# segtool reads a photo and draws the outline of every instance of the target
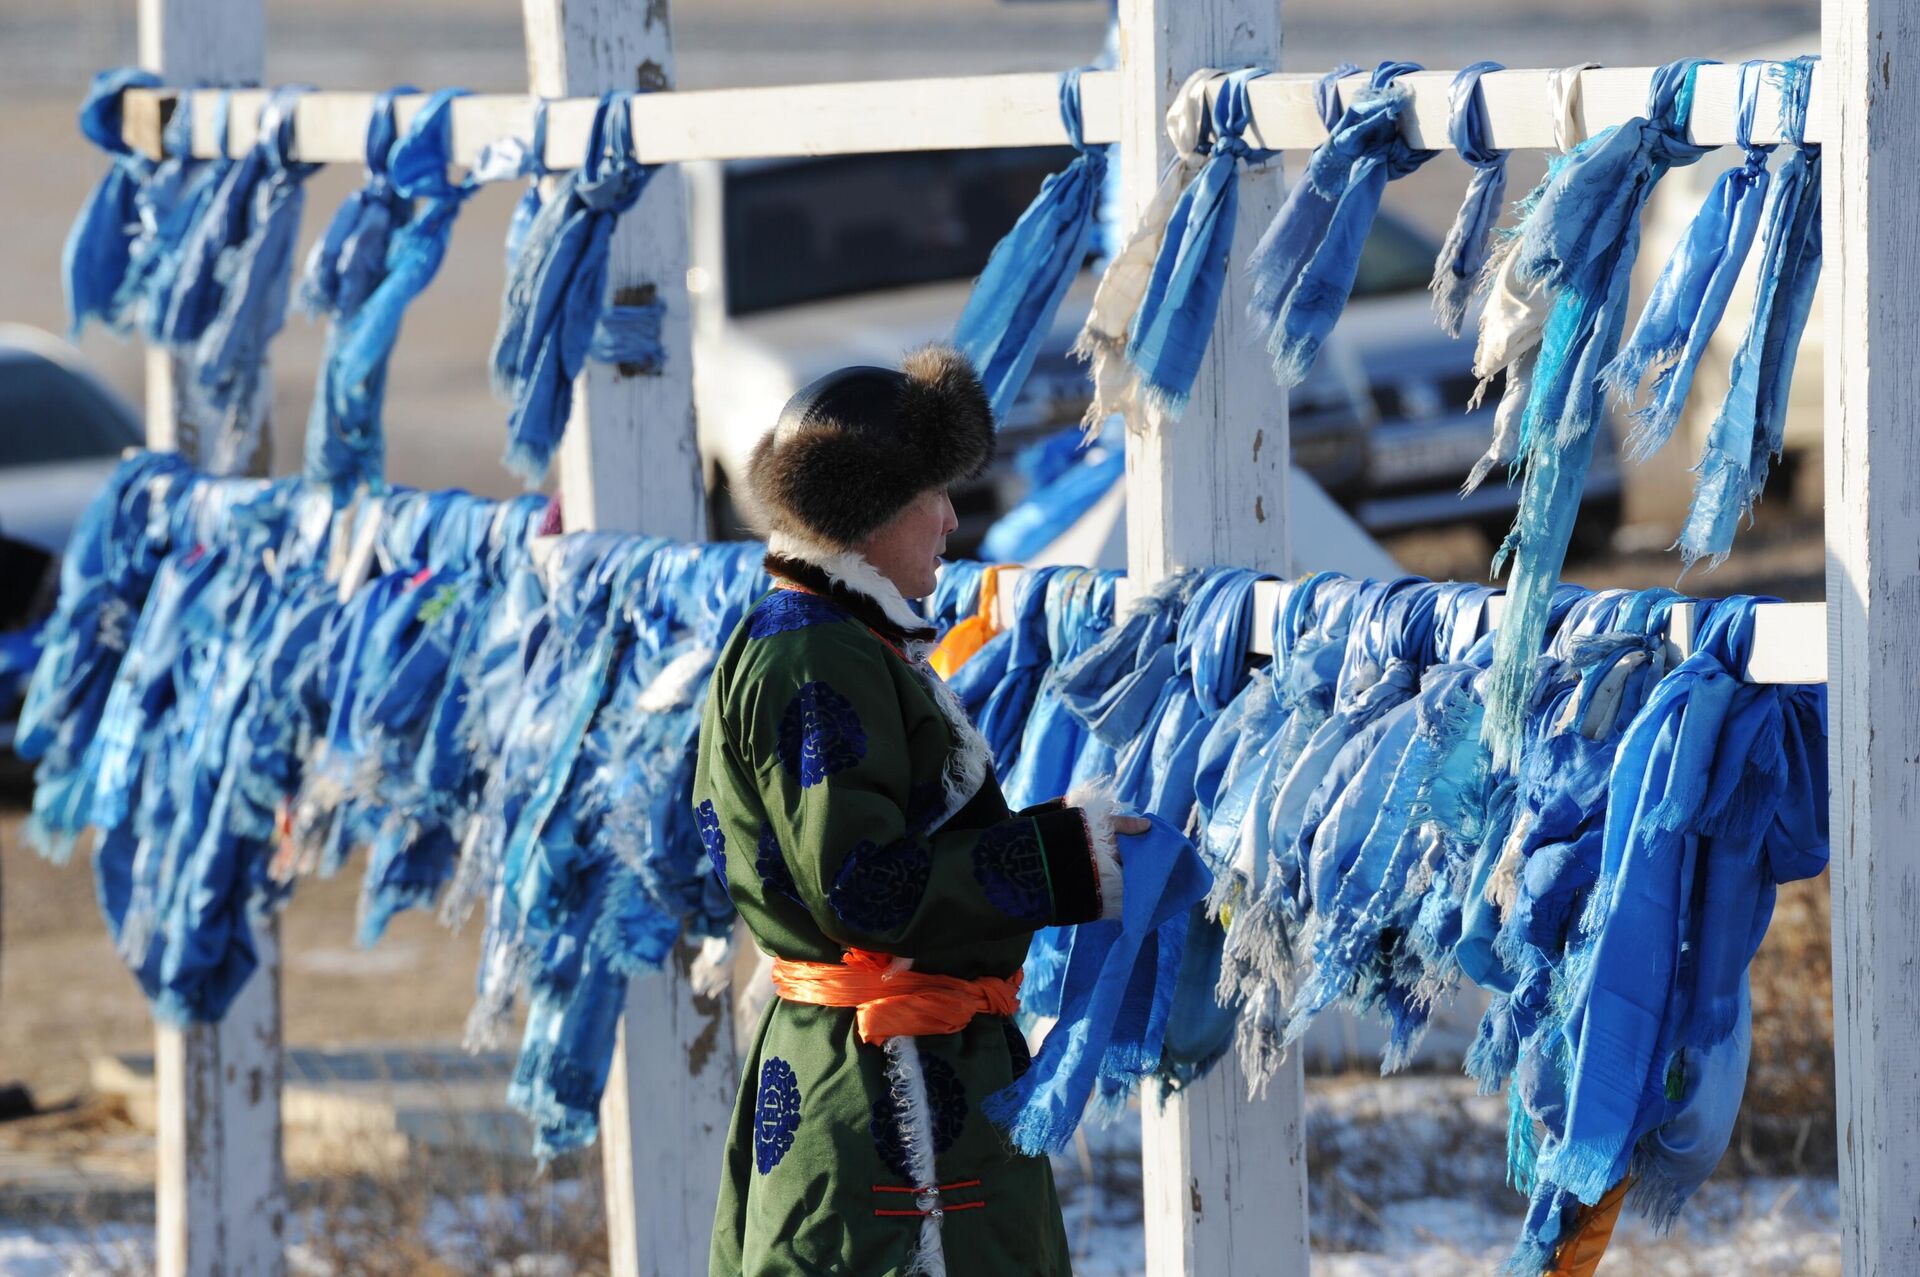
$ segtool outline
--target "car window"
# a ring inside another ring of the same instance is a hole
[[[1388,214],[1378,216],[1363,245],[1352,295],[1356,299],[1426,290],[1433,272],[1438,246],[1411,227]]]
[[[0,466],[19,466],[111,457],[142,441],[122,410],[88,379],[52,361],[33,355],[0,358]]]
[[[1063,169],[1075,153],[1062,147],[913,152],[847,156],[791,163],[730,167],[726,174],[723,212],[727,309],[737,315],[864,292],[973,279],[1048,176]]]

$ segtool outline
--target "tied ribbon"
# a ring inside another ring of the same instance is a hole
[[[1387,61],[1376,67],[1368,87],[1330,128],[1330,137],[1310,158],[1306,172],[1256,246],[1247,268],[1253,284],[1249,310],[1256,332],[1264,334],[1277,381],[1288,388],[1302,383],[1351,293],[1356,278],[1363,244],[1376,216],[1386,183],[1415,171],[1437,152],[1412,149],[1400,135],[1401,118],[1412,98],[1393,83],[1403,74],[1421,69],[1417,63]]]
[[[361,484],[376,492],[385,490],[382,412],[388,363],[407,306],[431,282],[443,261],[454,218],[479,184],[470,176],[457,183],[446,178],[451,158],[452,102],[467,90],[446,88],[433,94],[397,141],[391,139],[391,97],[377,106],[369,134],[369,173],[375,148],[385,142],[387,154],[379,166],[390,204],[399,214],[380,232],[380,259],[338,271],[333,324],[309,423],[306,450],[306,477],[329,487],[336,506],[345,504]],[[344,247],[334,262],[349,258],[353,251]],[[390,126],[382,132],[377,124],[384,114]],[[412,206],[416,197],[425,203],[416,214]]]
[[[120,294],[132,260],[134,239],[142,224],[140,195],[155,171],[153,163],[127,146],[121,135],[123,95],[128,88],[155,88],[161,83],[157,76],[136,68],[123,68],[97,74],[78,115],[81,133],[108,153],[111,164],[84,204],[65,241],[62,263],[71,334],[77,337],[89,318],[113,328],[123,327],[126,319]]]
[[[127,271],[113,305],[116,312],[127,319],[139,316],[146,338],[156,344],[170,344],[167,320],[188,237],[234,163],[224,154],[205,162],[192,157],[194,111],[191,92],[182,91],[163,135],[164,158],[135,198],[140,227],[131,246]],[[228,136],[231,96],[223,90],[215,99],[214,134],[224,142]]]
[[[977,1015],[1012,1016],[1018,1009],[1018,993],[1023,973],[1016,970],[1010,978],[986,976],[971,979],[919,972],[897,965],[892,955],[849,948],[841,963],[822,963],[776,958],[772,965],[772,981],[776,994],[787,1001],[856,1010],[856,1025],[863,1041],[876,1046],[892,1038],[950,1034],[962,1031]]]
[[[1480,80],[1485,73],[1505,69],[1498,61],[1478,61],[1458,72],[1450,88],[1449,137],[1459,154],[1474,170],[1461,206],[1438,255],[1430,286],[1435,314],[1444,332],[1455,337],[1461,331],[1467,304],[1488,257],[1488,244],[1505,196],[1507,151],[1492,148],[1489,139],[1491,128]]]
[[[1095,292],[1088,317],[1070,352],[1089,363],[1093,392],[1082,422],[1086,433],[1093,436],[1110,416],[1122,413],[1130,422],[1141,423],[1138,379],[1127,358],[1128,333],[1149,284],[1175,205],[1208,158],[1200,143],[1207,116],[1207,88],[1225,74],[1209,67],[1192,72],[1168,108],[1165,128],[1176,153],[1133,231],[1108,265]]]
[[[1083,67],[1064,72],[1060,85],[1060,111],[1069,139],[1079,155],[1061,172],[1047,177],[1035,199],[993,251],[955,327],[952,341],[973,360],[998,422],[1006,420],[1064,296],[1088,256],[1108,163],[1106,147],[1090,147],[1084,142],[1080,84]]]
[[[291,160],[297,102],[307,86],[285,86],[274,90],[261,110],[259,139],[249,163],[237,166],[229,178],[229,190],[212,201],[233,218],[226,229],[239,231],[238,237],[226,239],[210,269],[219,294],[218,306],[193,350],[183,415],[201,429],[214,431],[207,468],[215,474],[233,474],[248,464],[258,448],[269,397],[263,377],[267,347],[283,327],[291,292],[293,262],[304,201],[304,183],[320,166]]]
[[[1247,85],[1268,73],[1258,67],[1230,72],[1219,85],[1212,105],[1209,156],[1175,203],[1130,331],[1125,358],[1137,373],[1147,406],[1168,417],[1177,417],[1184,408],[1216,321],[1237,215],[1240,162],[1263,163],[1273,152],[1251,149],[1241,136],[1252,117]]]
[[[637,202],[656,168],[634,160],[629,90],[603,95],[596,110],[583,166],[565,175],[530,227],[509,272],[500,325],[490,359],[494,394],[511,404],[505,465],[532,485],[544,476],[563,433],[571,406],[573,381],[595,349],[605,311],[609,248],[617,218]],[[658,367],[659,350],[611,351],[603,338],[599,352],[621,354],[619,362]],[[627,330],[644,336],[644,325]]]
[[[1742,63],[1736,135],[1745,163],[1722,174],[1660,274],[1635,329],[1619,354],[1600,374],[1623,406],[1630,405],[1644,377],[1656,368],[1649,402],[1632,413],[1633,428],[1627,440],[1627,453],[1636,461],[1646,461],[1666,443],[1678,421],[1700,359],[1721,319],[1758,227],[1769,181],[1766,165],[1773,146],[1754,146],[1751,137],[1763,62]]]
[[[1522,228],[1512,267],[1517,288],[1542,287],[1552,298],[1517,443],[1526,471],[1516,521],[1494,562],[1496,572],[1513,555],[1509,608],[1498,631],[1486,700],[1485,736],[1496,766],[1510,766],[1519,756],[1527,706],[1553,594],[1573,527],[1603,410],[1601,373],[1620,341],[1640,238],[1640,215],[1657,182],[1673,167],[1695,162],[1710,148],[1695,146],[1687,137],[1695,73],[1706,59],[1685,59],[1659,68],[1653,79],[1646,113],[1579,146],[1554,172]]]
[[[1709,431],[1697,471],[1696,492],[1679,544],[1687,565],[1708,556],[1715,567],[1729,553],[1740,518],[1748,513],[1764,487],[1772,460],[1783,449],[1786,407],[1798,347],[1808,319],[1822,258],[1820,148],[1805,143],[1805,123],[1815,57],[1810,55],[1771,65],[1767,74],[1779,84],[1782,102],[1780,129],[1795,151],[1780,168],[1767,214],[1755,303],[1745,338],[1734,358],[1728,392]]]

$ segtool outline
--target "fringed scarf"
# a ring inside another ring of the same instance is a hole
[[[1047,177],[1034,201],[992,252],[955,327],[952,340],[974,362],[998,421],[1004,421],[1022,386],[1064,296],[1086,260],[1096,222],[1108,160],[1105,147],[1090,147],[1084,142],[1080,90],[1081,68],[1074,68],[1060,78],[1060,111],[1069,139],[1079,154],[1063,172]]]
[[[1648,372],[1654,372],[1648,403],[1632,412],[1626,451],[1632,459],[1643,462],[1665,445],[1678,421],[1700,359],[1722,318],[1758,227],[1769,181],[1766,165],[1773,146],[1754,146],[1751,136],[1764,62],[1742,63],[1735,136],[1745,162],[1721,175],[1662,270],[1635,327],[1619,353],[1600,375],[1622,406],[1631,406]]]
[[[1509,767],[1518,755],[1535,660],[1541,650],[1548,610],[1577,511],[1603,410],[1600,371],[1611,358],[1624,327],[1632,267],[1639,246],[1640,214],[1655,184],[1672,167],[1696,161],[1707,150],[1686,140],[1694,72],[1703,60],[1690,58],[1661,67],[1652,81],[1647,113],[1603,134],[1572,153],[1550,181],[1522,231],[1512,267],[1521,286],[1543,285],[1553,297],[1518,443],[1526,469],[1517,520],[1494,563],[1497,570],[1510,551],[1515,555],[1507,610],[1499,630],[1487,696],[1484,734],[1497,767]]]
[[[1412,98],[1393,83],[1401,75],[1421,69],[1417,63],[1388,61],[1376,67],[1369,85],[1330,128],[1329,140],[1316,150],[1301,178],[1257,245],[1246,267],[1253,283],[1249,312],[1256,332],[1264,337],[1278,383],[1289,388],[1303,381],[1350,295],[1357,274],[1362,247],[1378,211],[1386,183],[1415,171],[1437,152],[1412,150],[1400,133],[1401,118]]]
[[[382,411],[388,361],[407,305],[432,281],[444,258],[454,218],[478,185],[471,177],[455,183],[446,177],[451,158],[451,103],[467,90],[446,88],[433,94],[390,148],[387,204],[405,212],[382,228],[377,213],[361,219],[368,237],[380,239],[378,260],[362,260],[374,250],[354,246],[362,236],[349,232],[333,261],[333,324],[308,427],[306,469],[308,479],[328,485],[336,504],[344,504],[361,484],[376,492],[385,489]],[[383,201],[376,195],[364,206],[373,210]],[[415,198],[426,202],[416,215],[412,206]]]
[[[1183,410],[1216,321],[1237,216],[1239,174],[1242,161],[1259,165],[1273,153],[1251,149],[1241,136],[1253,119],[1247,85],[1268,72],[1250,67],[1230,73],[1219,83],[1212,107],[1208,158],[1174,205],[1130,330],[1125,355],[1138,377],[1143,398],[1149,409],[1167,418],[1177,418]]]
[[[107,153],[111,164],[86,201],[68,234],[63,251],[62,268],[72,335],[77,337],[89,318],[115,329],[123,328],[128,318],[122,307],[121,290],[129,269],[135,237],[141,226],[140,194],[155,172],[154,163],[128,146],[122,136],[122,99],[126,89],[159,87],[159,77],[138,68],[122,68],[97,74],[78,115],[81,133]]]
[[[1474,169],[1465,197],[1438,255],[1429,287],[1437,320],[1445,334],[1456,337],[1461,331],[1467,305],[1488,257],[1488,244],[1505,196],[1507,151],[1492,148],[1489,142],[1491,127],[1479,80],[1484,73],[1505,69],[1498,61],[1478,61],[1459,71],[1450,88],[1449,137],[1462,159]]]
[[[1729,391],[1710,429],[1699,465],[1695,496],[1679,543],[1687,566],[1706,556],[1716,567],[1729,553],[1739,520],[1761,496],[1773,457],[1782,451],[1789,388],[1800,341],[1808,319],[1822,258],[1820,149],[1804,142],[1814,56],[1770,65],[1767,74],[1779,84],[1782,98],[1781,131],[1795,150],[1780,170],[1768,211],[1754,307],[1745,338],[1734,358]]]
[[[623,332],[619,350],[609,352],[604,324],[610,240],[619,216],[636,204],[656,168],[634,160],[630,110],[631,91],[603,95],[595,114],[583,167],[566,174],[530,227],[508,277],[500,325],[490,357],[494,394],[512,405],[504,463],[531,486],[544,478],[564,431],[572,402],[573,382],[590,356],[631,355],[637,364],[648,337],[643,323]],[[650,355],[657,366],[658,309],[655,304]]]
[[[1096,433],[1110,416],[1121,413],[1134,429],[1144,428],[1146,423],[1137,377],[1126,356],[1130,330],[1149,284],[1176,203],[1208,157],[1201,144],[1207,122],[1207,89],[1225,73],[1204,67],[1191,74],[1168,108],[1165,125],[1176,154],[1133,230],[1108,265],[1095,292],[1090,313],[1071,350],[1076,357],[1089,362],[1093,392],[1082,423],[1088,434]]]

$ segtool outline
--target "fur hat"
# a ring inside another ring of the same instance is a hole
[[[835,548],[850,548],[886,523],[922,493],[982,473],[994,454],[995,431],[991,407],[969,359],[953,347],[935,345],[908,354],[899,371],[871,366],[846,367],[816,380],[795,394],[783,409],[773,429],[756,445],[748,466],[748,489],[773,531]]]

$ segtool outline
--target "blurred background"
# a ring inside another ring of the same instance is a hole
[[[26,781],[6,751],[31,626],[49,605],[58,550],[81,507],[140,425],[142,350],[94,327],[69,347],[58,265],[67,228],[105,163],[73,125],[89,76],[135,57],[131,0],[0,0],[0,782],[0,1272],[141,1271],[152,1189],[147,1009],[107,942],[85,864],[43,865],[17,837]],[[468,1061],[453,1050],[470,1001],[476,940],[407,913],[373,952],[352,946],[353,882],[308,885],[284,920],[286,1041],[307,1050],[289,1069],[289,1153],[309,1219],[360,1219],[361,1231],[309,1224],[303,1241],[319,1272],[593,1272],[599,1245],[595,1158],[536,1176],[520,1130],[498,1126],[498,1061]],[[716,536],[749,532],[730,494],[740,460],[790,390],[839,363],[883,360],[949,329],[984,258],[1063,153],[1010,150],[691,167],[697,406]],[[1472,341],[1449,341],[1432,323],[1424,286],[1469,172],[1450,151],[1391,188],[1348,312],[1313,377],[1292,393],[1295,460],[1411,572],[1479,579],[1511,515],[1513,494],[1494,481],[1464,505],[1453,492],[1488,438],[1487,413],[1466,415]],[[1499,1182],[1504,1105],[1474,1097],[1442,1046],[1422,1065],[1432,1076],[1383,1086],[1341,1073],[1367,1056],[1359,1039],[1319,1051],[1311,1131],[1316,1246],[1340,1272],[1396,1272],[1395,1237],[1424,1236],[1430,1271],[1484,1271],[1483,1248],[1502,1244],[1521,1201]],[[1108,38],[1107,0],[682,0],[672,7],[680,88],[1059,69],[1096,60]],[[1463,0],[1423,7],[1396,0],[1286,0],[1285,70],[1398,57],[1443,69],[1490,57],[1513,67],[1653,63],[1688,53],[1735,59],[1818,51],[1818,0]],[[1827,1271],[1834,1151],[1825,879],[1788,887],[1755,973],[1755,1058],[1746,1125],[1727,1161],[1728,1191],[1697,1209],[1751,1222],[1795,1199],[1812,1221],[1761,1271]],[[507,495],[519,486],[499,465],[505,418],[484,377],[504,277],[500,244],[519,188],[503,183],[470,202],[438,279],[410,310],[388,379],[388,472],[394,483]],[[525,88],[520,6],[512,0],[268,0],[268,80],[370,90],[399,82],[509,92]],[[1701,367],[1687,424],[1650,464],[1598,461],[1567,575],[1589,586],[1673,585],[1693,462],[1749,311],[1750,280]],[[1787,459],[1730,561],[1684,588],[1821,598],[1818,311],[1799,360]],[[1064,354],[1092,288],[1088,273],[1009,422],[1000,465],[959,498],[963,552],[1064,463],[1058,441],[1086,400],[1080,367]],[[1086,1273],[1132,1273],[1138,1250],[1137,1136],[1116,1127],[1059,1168]],[[273,348],[272,458],[276,472],[296,467],[324,330],[296,313]],[[1649,211],[1638,286],[1644,291],[1728,156],[1670,176]],[[309,181],[301,256],[360,174],[336,165]],[[1708,1219],[1692,1267],[1659,1271],[1726,1272]],[[1539,154],[1515,155],[1508,190],[1517,199],[1541,174]],[[557,1257],[552,1268],[497,1267],[534,1254]],[[402,1165],[414,1192],[384,1192]]]

